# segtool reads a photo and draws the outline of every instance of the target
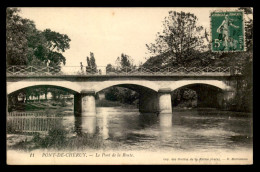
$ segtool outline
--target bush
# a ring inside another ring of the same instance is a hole
[[[40,137],[39,134],[35,134],[33,140],[31,141],[35,142],[36,149],[37,148],[49,148],[51,147],[60,149],[66,146],[67,139],[66,141],[66,139],[67,131],[66,131],[62,129],[57,128],[49,130],[49,131],[47,136],[43,138]]]
[[[103,138],[97,135],[87,134],[88,133],[83,133],[69,140],[67,147],[71,149],[80,149],[91,148],[95,149],[99,148],[103,146]]]
[[[6,134],[11,134],[18,133],[10,122],[5,123],[7,124],[6,129]]]
[[[106,92],[105,90],[105,96],[106,100],[114,101],[118,101],[122,103],[130,104],[134,104],[132,103],[139,98],[139,94],[136,92],[126,88],[122,88],[112,87],[113,88],[109,88]]]
[[[62,107],[66,107],[67,105],[65,99],[61,99],[60,102]]]

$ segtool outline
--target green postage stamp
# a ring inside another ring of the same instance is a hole
[[[230,12],[224,11],[226,12],[211,12],[211,29],[212,47],[212,51],[215,52],[230,52],[245,51],[245,41],[244,28],[244,24],[243,11],[228,11]]]

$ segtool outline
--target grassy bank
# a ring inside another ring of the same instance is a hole
[[[12,111],[23,112],[30,112],[45,111],[46,113],[51,112],[58,112],[69,111],[73,111],[74,107],[73,105],[73,101],[68,101],[64,102],[50,100],[48,101],[34,102],[20,103],[15,105],[15,108],[12,109]],[[103,99],[104,100],[96,100],[96,107],[116,107],[131,108],[135,108],[138,106],[136,105],[125,104],[117,101],[111,101]]]
[[[73,112],[73,103],[71,102],[61,102],[49,100],[49,101],[34,102],[20,103],[15,105],[15,108],[12,108],[12,110],[9,109],[9,112],[30,112],[35,113],[40,112],[44,112],[47,114],[54,114],[63,116],[69,112]]]
[[[48,130],[48,134],[44,135],[37,133],[35,133],[31,135],[20,135],[14,134],[7,136],[8,147],[9,149],[18,150],[25,150],[29,151],[39,149],[56,149],[60,150],[64,149],[69,150],[76,150],[89,149],[87,148],[93,149],[97,149],[103,147],[104,147],[102,137],[97,134],[84,134],[86,133],[79,134],[69,135],[68,131],[61,129],[56,128],[49,131]]]

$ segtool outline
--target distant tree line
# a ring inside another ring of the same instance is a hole
[[[107,73],[112,72],[126,72],[130,70],[135,68],[137,66],[133,65],[131,57],[129,55],[122,53],[120,57],[117,58],[116,62],[116,66],[114,66],[110,64],[109,63],[106,67],[106,71]]]
[[[12,111],[18,109],[16,108],[21,106],[20,105],[30,102],[34,102],[34,103],[38,102],[47,101],[54,101],[62,103],[60,104],[64,106],[65,106],[66,103],[64,102],[66,101],[64,97],[70,95],[70,94],[67,90],[57,89],[59,88],[41,87],[29,87],[16,92],[11,94],[8,99],[8,111]],[[47,97],[49,93],[51,94],[51,98],[49,97]],[[44,98],[40,98],[40,97],[44,95]]]
[[[112,87],[107,89],[103,92],[105,92],[105,96],[106,100],[115,101],[117,101],[126,104],[134,104],[139,98],[139,94],[136,92],[132,90],[126,88],[118,87]]]

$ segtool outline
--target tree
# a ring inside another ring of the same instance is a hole
[[[20,10],[16,8],[7,8],[6,13],[6,60],[8,65],[23,65],[27,64],[27,54],[31,54],[30,53],[27,47],[27,40],[26,33],[31,29],[35,28],[35,26],[33,22],[26,19],[23,19],[18,15],[17,14]]]
[[[90,64],[92,68],[96,68],[97,66],[95,60],[94,53],[90,52]]]
[[[53,67],[59,66],[62,62],[65,66],[66,58],[62,54],[66,50],[70,48],[69,41],[70,43],[70,39],[67,35],[52,31],[50,29],[46,29],[43,31],[37,30],[34,22],[28,19],[24,19],[17,14],[20,10],[16,8],[7,8],[6,13],[6,43],[7,43],[6,47],[6,51],[7,65],[25,65],[46,66],[47,61],[50,60],[50,66],[55,66]]]
[[[91,67],[91,65],[89,57],[87,55],[87,66],[90,67]]]
[[[158,32],[155,42],[148,45],[146,45],[150,53],[157,55],[166,55],[165,61],[173,66],[186,66],[190,64],[190,62],[199,57],[199,53],[208,47],[204,45],[204,40],[205,36],[203,32],[203,27],[197,25],[198,18],[194,14],[188,13],[183,12],[169,11],[169,16],[164,18],[166,19],[163,22],[163,33]]]
[[[94,53],[90,52],[90,59],[87,55],[87,63],[86,72],[89,73],[97,73],[97,66],[95,60]]]
[[[238,57],[236,57],[235,61],[237,62],[238,61],[240,63],[236,64],[243,68],[242,69],[241,74],[242,72],[242,78],[238,80],[238,89],[239,91],[236,97],[236,100],[237,106],[239,110],[248,111],[252,112],[253,98],[253,19],[249,16],[252,16],[253,13],[252,8],[248,7],[241,7],[239,9],[244,11],[246,20],[245,23],[245,33],[247,50],[244,52],[240,53]]]
[[[106,69],[106,73],[113,72],[115,72],[115,68],[110,64],[107,64]]]
[[[88,67],[95,68],[97,67],[95,60],[94,53],[92,52],[90,52],[90,59],[87,55],[87,63]]]
[[[130,58],[131,57],[127,55],[122,53],[121,55],[121,59],[120,63],[122,68],[126,67],[130,67],[131,65]]]
[[[106,100],[117,101],[118,101],[118,97],[119,91],[117,88],[118,87],[113,87],[109,88],[106,92],[105,90],[105,96]]]
[[[105,96],[106,100],[114,101],[118,101],[122,103],[130,104],[134,104],[132,103],[139,98],[139,94],[136,92],[127,88],[118,87],[114,86],[116,87],[112,87],[105,90]]]
[[[49,29],[45,29],[42,33],[43,37],[44,36],[46,43],[44,44],[49,51],[46,52],[48,52],[47,57],[50,61],[51,62],[50,65],[51,66],[59,65],[61,63],[66,64],[66,58],[61,54],[66,50],[70,48],[69,42],[71,41],[69,37],[65,34],[61,34],[57,32],[53,31],[52,31]]]

